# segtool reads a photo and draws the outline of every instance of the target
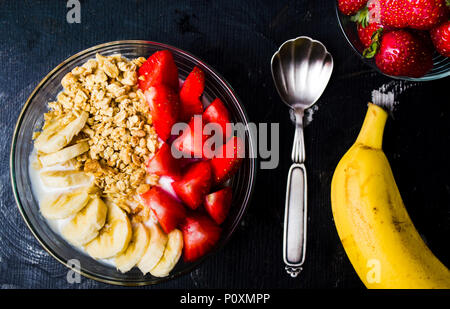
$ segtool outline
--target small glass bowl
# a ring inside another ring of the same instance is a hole
[[[357,54],[363,62],[367,64],[378,72],[384,75],[394,79],[413,81],[427,81],[439,79],[450,76],[450,59],[441,55],[437,52],[434,53],[433,58],[433,66],[432,70],[422,77],[418,78],[408,77],[393,76],[385,74],[379,70],[375,63],[374,59],[368,59],[362,56],[362,54],[365,48],[359,39],[357,31],[356,23],[351,21],[349,16],[347,16],[341,13],[338,8],[337,1],[335,1],[335,7],[338,23],[343,34],[348,43]]]
[[[63,76],[75,67],[80,66],[89,59],[94,58],[96,53],[107,55],[119,53],[130,59],[142,56],[146,58],[157,50],[167,49],[171,51],[179,70],[180,77],[185,79],[195,65],[199,67],[205,72],[205,86],[204,97],[210,102],[217,97],[221,99],[227,107],[234,122],[239,122],[247,126],[248,118],[243,106],[229,84],[211,67],[191,54],[171,46],[154,42],[134,41],[117,41],[103,44],[89,48],[72,56],[53,69],[36,87],[25,104],[21,112],[16,125],[12,142],[10,160],[11,178],[15,199],[23,218],[33,234],[47,252],[66,266],[71,259],[77,259],[81,266],[80,273],[85,276],[105,283],[129,286],[148,285],[168,280],[191,271],[209,256],[221,248],[230,238],[244,214],[254,188],[256,168],[256,159],[248,157],[244,159],[241,167],[230,183],[233,189],[233,203],[228,218],[222,225],[223,230],[221,238],[214,251],[193,263],[184,263],[181,259],[168,277],[158,278],[149,275],[143,276],[141,272],[135,268],[123,275],[112,266],[97,261],[72,246],[58,234],[54,232],[40,213],[38,203],[33,193],[29,173],[29,156],[33,149],[32,133],[41,129],[43,122],[43,115],[47,110],[47,103],[54,100],[62,88],[60,83]],[[246,131],[245,144],[248,153],[252,153],[255,145],[251,135]]]

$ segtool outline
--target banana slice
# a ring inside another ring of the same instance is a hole
[[[141,223],[139,223],[133,226],[133,235],[128,246],[126,250],[117,256],[116,255],[115,261],[116,267],[123,273],[127,272],[137,264],[144,254],[149,242],[150,236],[148,229]]]
[[[168,241],[162,258],[158,263],[150,272],[153,276],[160,277],[164,277],[169,275],[170,271],[174,268],[181,256],[183,247],[183,236],[181,231],[177,229],[173,229],[168,235]]]
[[[97,259],[105,259],[113,257],[122,252],[126,249],[130,240],[132,233],[130,222],[125,212],[115,204],[111,203],[107,203],[108,211],[105,225],[100,231],[98,236],[86,245],[85,248],[88,254]]]
[[[137,265],[138,267],[144,275],[154,268],[160,260],[163,255],[168,239],[167,235],[160,229],[158,225],[152,224],[150,227],[150,238],[148,246],[144,254],[140,260]]]
[[[48,219],[61,219],[69,217],[77,213],[86,206],[90,199],[90,188],[82,188],[76,190],[62,193],[52,194],[45,195],[40,204],[40,208],[42,215]]]
[[[37,150],[46,153],[52,153],[57,151],[61,149],[70,143],[74,136],[75,136],[82,130],[85,125],[88,118],[88,113],[83,111],[80,115],[66,125],[61,124],[62,119],[57,120],[44,129],[41,133],[36,139],[34,144]]]
[[[85,172],[73,170],[65,170],[61,171],[46,171],[40,173],[40,177],[44,185],[53,188],[65,188],[73,186],[83,185],[87,185],[91,183],[92,179],[90,175],[86,174]]]
[[[63,227],[62,233],[65,238],[74,245],[81,246],[91,241],[99,234],[99,230],[104,226],[107,213],[107,207],[100,197],[94,196],[88,204],[78,213],[75,216],[72,220]]]
[[[43,166],[49,166],[65,162],[80,155],[89,150],[89,144],[86,142],[82,142],[65,148],[56,152],[39,157],[40,160]]]

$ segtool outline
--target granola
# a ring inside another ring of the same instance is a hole
[[[146,172],[146,163],[158,148],[158,137],[153,127],[148,105],[142,92],[138,87],[138,81],[137,70],[146,59],[142,57],[132,60],[128,60],[119,54],[104,56],[97,54],[95,58],[88,61],[65,75],[61,82],[64,89],[57,96],[57,100],[48,104],[50,110],[44,115],[45,122],[44,127],[48,126],[57,119],[70,119],[83,112],[87,112],[89,116],[80,134],[78,134],[72,143],[88,142],[89,150],[76,157],[74,162],[77,169],[84,171],[95,176],[95,183],[99,188],[103,197],[108,198],[130,213],[129,203],[133,201],[135,195],[145,192],[150,188],[151,184],[157,183],[157,176],[153,175],[148,179]]]

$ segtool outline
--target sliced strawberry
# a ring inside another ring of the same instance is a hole
[[[222,101],[217,97],[205,110],[203,113],[203,120],[207,123],[215,123],[220,125],[224,137],[226,142],[232,135],[232,132],[227,132],[227,124],[231,124],[229,112]]]
[[[145,193],[140,195],[146,206],[150,208],[158,219],[158,221],[165,233],[169,233],[181,223],[186,216],[186,211],[185,207],[160,187],[155,186]]]
[[[139,77],[138,81],[140,89],[144,91],[155,85],[164,84],[178,91],[179,87],[178,70],[172,55],[170,51],[166,50],[162,50],[156,52],[149,57],[146,62],[144,62],[138,71]]]
[[[172,126],[178,121],[179,111],[179,98],[177,93],[173,89],[161,84],[150,87],[145,93],[145,96],[150,108],[153,124],[157,133],[162,140],[165,141],[170,137]]]
[[[184,82],[182,87],[180,91],[180,96],[181,108],[180,119],[183,121],[189,121],[193,115],[200,114],[203,112],[203,105],[200,98],[204,90],[205,79],[203,71],[196,66],[188,76]]]
[[[232,200],[232,191],[231,187],[225,187],[225,188],[210,194],[205,197],[204,205],[206,210],[212,219],[218,224],[222,224],[225,220],[229,212]]]
[[[211,174],[211,169],[210,165],[208,161],[200,161],[202,162],[195,163],[189,166],[186,172],[183,176],[181,180],[173,182],[172,185],[173,188],[178,197],[188,206],[192,209],[197,209],[202,203],[206,195],[209,191],[211,186],[212,179]]]
[[[161,176],[168,176],[174,179],[180,179],[180,162],[172,156],[171,148],[168,144],[164,143],[160,148],[156,154],[148,161],[147,166],[147,172],[151,174],[155,174]]]
[[[205,215],[200,213],[193,213],[188,215],[181,226],[181,230],[183,234],[184,245],[183,250],[183,258],[185,262],[191,262],[196,260],[208,253],[217,243],[220,238],[221,228],[215,224],[212,220]]]
[[[220,184],[227,180],[238,170],[243,159],[244,153],[244,145],[242,141],[239,137],[232,137],[227,143],[218,148],[216,152],[216,156],[210,162],[213,174],[215,184]]]
[[[201,115],[195,115],[191,120],[186,128],[182,134],[177,138],[173,142],[173,146],[181,152],[183,153],[183,157],[188,158],[212,158],[213,152],[203,148],[208,136],[204,134],[204,122]]]

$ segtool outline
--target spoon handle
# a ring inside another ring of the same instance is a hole
[[[292,152],[292,159],[293,163],[290,168],[287,182],[285,212],[284,230],[283,249],[284,247],[283,255],[284,261],[286,265],[285,269],[291,277],[295,277],[301,272],[305,257],[306,244],[307,204],[307,183],[306,170],[304,165],[305,155],[303,128],[303,110],[295,110],[295,125],[296,127]]]
[[[289,171],[287,186],[285,211],[283,255],[283,258],[286,265],[285,269],[292,277],[296,277],[301,272],[305,257],[306,242],[307,198],[307,187],[306,170],[303,163],[293,163]]]

